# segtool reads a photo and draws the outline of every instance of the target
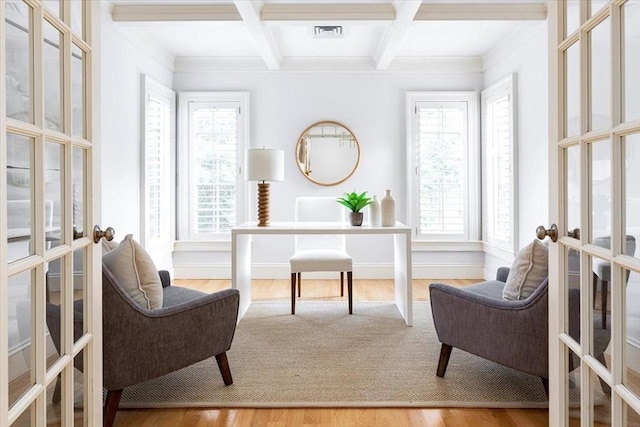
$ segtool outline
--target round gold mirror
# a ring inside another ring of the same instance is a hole
[[[316,184],[328,186],[336,185],[348,179],[355,171],[359,163],[360,155],[360,146],[355,136],[347,127],[340,123],[332,121],[321,121],[313,124],[303,131],[298,139],[295,152],[297,165],[304,176]]]

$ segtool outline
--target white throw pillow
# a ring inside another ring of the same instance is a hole
[[[545,279],[548,275],[548,248],[540,241],[536,239],[522,249],[517,253],[512,265],[503,290],[503,298],[507,300],[514,300],[525,299],[531,295]]]
[[[133,234],[128,234],[117,247],[113,249],[103,256],[103,262],[131,297],[137,303],[142,307],[153,309],[162,308],[163,302],[163,290],[160,278],[156,268],[149,254],[133,238]]]

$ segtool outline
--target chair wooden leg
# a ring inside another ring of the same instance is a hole
[[[548,378],[546,378],[540,377],[545,391],[545,393],[548,399],[549,393],[549,382]]]
[[[59,403],[61,400],[61,384],[62,380],[61,375],[58,375],[56,381],[55,388],[52,397],[51,402],[55,404],[55,403]]]
[[[104,427],[112,427],[113,425],[123,390],[122,389],[118,390],[108,390],[104,408],[103,422]]]
[[[437,369],[436,375],[439,377],[444,377],[452,350],[452,346],[443,343],[441,347],[440,357]]]
[[[344,295],[344,272],[341,271],[340,274],[340,279],[341,293],[341,297],[345,296]]]
[[[295,313],[295,302],[296,298],[295,294],[296,290],[296,278],[297,274],[295,273],[291,273],[291,314],[294,315]]]
[[[348,270],[347,275],[348,296],[349,312],[350,316],[351,315],[353,311],[353,288],[352,283],[353,285],[352,272]]]
[[[605,329],[607,328],[607,316],[608,294],[608,281],[601,280],[601,306],[602,324],[602,328]]]
[[[593,303],[595,309],[596,298],[597,290],[598,277],[596,273],[594,271],[593,276]]]
[[[297,283],[298,289],[298,297],[301,297],[301,272],[298,272],[297,275],[297,279],[298,285]]]
[[[225,385],[229,385],[233,384],[233,381],[226,353],[226,351],[215,356],[221,374]]]

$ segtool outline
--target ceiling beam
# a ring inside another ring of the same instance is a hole
[[[396,18],[391,27],[387,31],[382,39],[374,57],[376,65],[376,69],[380,70],[385,69],[389,66],[394,57],[397,53],[407,33],[415,15],[422,3],[422,0],[404,0],[397,2]]]
[[[502,3],[498,4],[478,3],[425,3],[420,6],[415,16],[414,20],[419,21],[429,20],[433,21],[454,20],[545,20],[547,15],[547,8],[545,3]]]
[[[396,15],[395,9],[391,3],[379,3],[369,4],[359,3],[355,4],[335,3],[308,3],[304,4],[268,3],[263,5],[260,14],[262,20],[267,21],[381,21],[391,21],[395,19]]]
[[[119,4],[112,7],[112,17],[113,21],[122,22],[154,22],[177,21],[241,21],[242,19],[234,4],[180,5],[154,5],[150,4],[142,5],[125,5]]]
[[[257,46],[260,54],[264,60],[267,66],[271,70],[276,70],[280,68],[281,56],[278,47],[269,31],[261,20],[259,10],[262,5],[261,2],[242,0],[234,0],[234,3],[244,22],[250,34]]]

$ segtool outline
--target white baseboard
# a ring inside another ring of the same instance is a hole
[[[483,278],[484,264],[413,264],[413,279],[479,279]],[[231,279],[231,264],[183,264],[174,266],[175,279]],[[360,279],[392,279],[394,275],[394,264],[355,264],[354,269],[354,276]],[[270,264],[253,264],[252,269],[252,279],[288,279],[290,275],[290,268],[288,263],[272,263]],[[337,274],[328,272],[308,273],[308,278],[335,278]]]

